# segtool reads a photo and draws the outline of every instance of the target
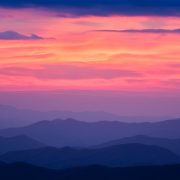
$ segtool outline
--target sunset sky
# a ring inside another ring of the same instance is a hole
[[[116,97],[116,95],[123,98],[122,102],[126,102],[126,106],[122,111],[118,108],[124,107],[122,103],[118,104],[111,100],[111,108],[100,105],[94,108],[87,106],[85,110],[108,110],[118,113],[127,114],[129,109],[131,115],[140,114],[140,109],[144,107],[142,115],[163,115],[163,109],[166,115],[180,115],[178,108],[180,104],[180,1],[176,0],[85,0],[23,0],[0,0],[0,86],[1,96],[4,93],[13,93],[21,91],[24,93],[35,92],[65,92],[66,99],[70,98],[67,92],[71,91],[75,97],[77,92],[98,92],[97,94],[105,93],[104,97],[111,96]],[[60,98],[53,107],[75,110],[81,110],[83,104],[78,108],[67,106],[57,105],[61,100]],[[0,103],[13,103],[17,105],[16,100],[10,100],[7,95]],[[148,104],[147,99],[154,99],[154,103]],[[102,97],[98,99],[103,103],[109,103],[109,101],[103,102]],[[143,104],[139,107],[134,107],[139,103]],[[81,101],[84,96],[79,98],[82,104],[85,100]],[[92,104],[97,102],[94,97]],[[20,106],[25,106],[23,101]],[[136,99],[130,98],[131,96],[136,97]],[[162,100],[157,100],[160,96]],[[122,94],[125,93],[127,98]]]

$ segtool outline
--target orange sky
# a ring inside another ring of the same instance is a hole
[[[0,88],[7,91],[16,90],[50,90],[65,89],[110,90],[157,91],[159,92],[180,91],[180,33],[134,33],[108,32],[96,31],[100,30],[144,29],[178,29],[180,26],[180,18],[144,17],[130,17],[120,16],[98,17],[93,16],[68,18],[59,17],[52,13],[39,10],[13,10],[1,9],[0,18],[0,32],[9,30],[28,35],[33,33],[46,38],[42,40],[0,40]]]

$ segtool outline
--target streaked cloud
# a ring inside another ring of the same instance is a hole
[[[31,76],[36,78],[45,79],[67,79],[71,80],[90,79],[111,79],[125,77],[141,77],[142,75],[141,73],[123,68],[108,68],[108,66],[102,67],[95,66],[91,64],[79,63],[63,63],[61,64],[50,64],[46,65],[38,66],[34,68],[22,67],[6,67],[0,68],[0,74],[2,75],[17,76]]]
[[[129,33],[155,33],[159,34],[164,33],[173,33],[178,34],[180,33],[180,29],[132,29],[116,30],[108,30],[104,29],[106,30],[96,30],[94,31],[105,32],[114,32]]]
[[[29,36],[22,34],[19,33],[14,31],[7,31],[3,32],[0,32],[0,40],[38,40],[43,39],[43,38],[37,35],[33,34]]]

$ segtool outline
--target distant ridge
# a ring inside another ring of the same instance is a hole
[[[56,119],[52,121],[41,121],[37,123],[32,124],[28,126],[17,128],[12,128],[0,130],[0,136],[10,137],[19,135],[23,134],[29,137],[37,140],[49,146],[55,146],[59,147],[70,146],[80,147],[82,146],[87,147],[100,144],[117,139],[125,137],[135,136],[140,134],[153,137],[162,138],[173,138],[180,139],[180,133],[179,129],[180,125],[180,119],[171,120],[154,123],[127,123],[115,121],[111,122],[106,121],[98,122],[91,122],[91,123],[79,121],[74,119],[70,119],[64,120]]]
[[[41,111],[26,109],[20,109],[12,106],[6,105],[0,105],[0,129],[4,128],[15,127],[24,126],[43,120],[47,120],[60,118],[63,119],[72,118],[87,122],[110,121],[134,122],[158,121],[168,119],[168,117],[154,117],[132,116],[134,117],[128,116],[122,116],[102,111],[84,111],[80,112],[66,111],[60,111],[62,110],[54,111]]]

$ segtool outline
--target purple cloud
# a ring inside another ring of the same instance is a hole
[[[124,33],[156,33],[154,34],[158,33],[156,34],[163,33],[171,33],[178,34],[180,33],[180,29],[133,29],[117,30],[110,30],[106,29],[108,30],[104,29],[106,30],[96,30],[94,31],[103,32],[115,32],[119,33],[117,32]]]
[[[4,32],[0,32],[0,40],[38,40],[43,39],[43,38],[37,35],[33,34],[29,36],[24,35],[13,31],[6,31]]]

